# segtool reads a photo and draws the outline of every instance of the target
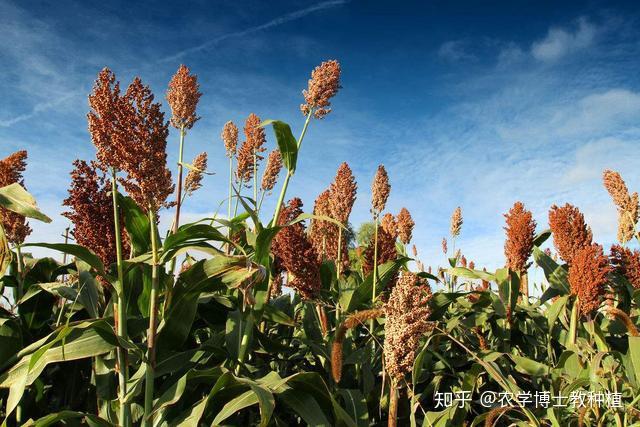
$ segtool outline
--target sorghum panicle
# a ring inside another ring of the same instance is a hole
[[[311,299],[317,296],[321,286],[318,256],[314,248],[307,238],[303,221],[284,227],[275,237],[272,242],[272,251],[280,266],[285,269],[294,277],[287,285],[296,290],[303,299]],[[293,198],[287,205],[283,207],[279,216],[278,224],[282,226],[299,216],[302,212],[302,201],[298,198]]]
[[[400,211],[397,216],[397,224],[399,235],[400,241],[405,245],[410,242],[412,237],[412,233],[415,223],[412,218],[410,213],[407,209],[403,207]]]
[[[235,156],[237,148],[238,140],[238,135],[239,131],[236,125],[231,121],[227,121],[224,126],[221,135],[225,148],[226,156],[230,158]]]
[[[603,253],[602,245],[594,244],[590,244],[579,249],[572,258],[572,262],[569,268],[568,278],[572,294],[579,298],[581,315],[586,315],[590,314],[597,310],[606,291],[607,280],[607,276],[611,269],[608,258]]]
[[[626,247],[618,245],[612,245],[610,253],[610,260],[612,265],[617,272],[626,278],[633,287],[640,290],[640,251],[637,249],[632,250]]]
[[[135,121],[127,101],[120,91],[120,84],[116,80],[116,75],[107,67],[101,70],[88,98],[90,110],[87,115],[89,132],[93,143],[96,148],[96,156],[100,164],[108,168],[123,169],[126,162],[126,157],[131,144],[129,138],[129,130]]]
[[[63,205],[69,207],[71,211],[67,211],[62,214],[74,224],[71,233],[77,243],[91,250],[100,258],[104,265],[108,266],[116,262],[116,243],[112,200],[110,183],[104,176],[100,175],[98,166],[93,162],[89,164],[81,159],[73,162],[74,168],[71,173],[71,184],[68,190],[68,197],[64,200]],[[129,249],[128,239],[125,228],[122,226],[121,235],[124,253],[128,253]],[[120,222],[124,224],[123,217]]]
[[[277,148],[269,153],[265,170],[262,180],[261,185],[262,190],[267,191],[272,191],[275,186],[279,174],[283,166],[281,153]]]
[[[398,237],[399,232],[398,231],[398,223],[395,217],[391,213],[387,213],[381,218],[380,225],[385,232],[391,236],[392,236],[394,240]]]
[[[141,208],[146,209],[150,208],[155,211],[164,206],[168,207],[172,204],[166,202],[167,197],[173,193],[174,188],[171,177],[171,173],[167,167],[166,141],[168,134],[168,124],[165,120],[160,103],[154,103],[154,96],[148,86],[143,85],[142,81],[136,77],[129,87],[125,95],[132,120],[132,124],[129,129],[126,161],[122,168],[128,175],[121,181],[129,194]]]
[[[633,238],[635,231],[635,226],[638,221],[640,208],[639,203],[639,197],[637,192],[630,194],[624,181],[618,172],[609,170],[605,170],[603,174],[603,179],[604,185],[611,196],[618,211],[618,239],[621,243],[625,243],[629,241]]]
[[[388,175],[383,165],[379,165],[372,184],[372,206],[374,214],[379,214],[385,209],[386,203],[390,193],[390,185]]]
[[[573,258],[581,248],[591,245],[592,241],[592,234],[591,230],[586,224],[583,215],[578,208],[570,204],[566,204],[561,207],[553,205],[549,212],[549,224],[553,235],[554,245],[561,259],[570,265]]]
[[[332,110],[328,107],[331,105],[330,100],[337,92],[340,88],[340,75],[341,71],[340,64],[335,60],[329,60],[322,63],[312,71],[311,78],[308,82],[308,89],[303,91],[303,95],[305,99],[305,103],[300,106],[302,113],[306,116],[313,109],[315,118],[320,119],[327,115]]]
[[[207,163],[208,157],[206,152],[202,152],[195,157],[192,163],[193,168],[189,170],[184,183],[184,188],[185,194],[190,195],[197,190],[203,186],[201,182],[204,174],[207,168]]]
[[[21,150],[10,155],[4,159],[0,160],[0,188],[14,183],[18,183],[24,187],[24,182],[22,175],[26,168],[27,151]],[[0,206],[0,216],[7,240],[14,244],[22,244],[27,236],[32,232],[24,216]]]
[[[506,222],[506,227],[504,227],[507,236],[504,247],[504,251],[507,262],[506,263],[507,267],[514,271],[521,273],[525,271],[528,260],[533,250],[533,243],[535,235],[536,223],[533,219],[530,211],[526,210],[523,204],[517,201],[505,216]]]
[[[452,238],[459,236],[463,222],[461,207],[457,207],[454,211],[451,217],[450,233]]]
[[[428,302],[432,295],[430,287],[426,280],[411,272],[403,272],[392,291],[388,301],[384,308],[386,317],[385,326],[384,356],[387,371],[394,382],[397,384],[412,370],[415,358],[415,352],[421,337],[426,333],[433,329],[433,324],[427,320],[431,314]]]
[[[196,75],[190,74],[189,68],[184,65],[180,65],[177,71],[174,75],[171,80],[166,94],[166,98],[172,110],[171,124],[178,129],[191,129],[195,123],[200,118],[196,116],[196,108],[202,93],[199,92],[199,86]]]
[[[331,217],[346,226],[351,212],[356,199],[357,187],[356,181],[351,169],[347,163],[343,162],[339,167],[334,180],[330,187],[329,205],[331,212]]]
[[[264,128],[260,127],[261,119],[252,112],[245,121],[244,131],[246,140],[241,145],[237,155],[237,164],[236,176],[238,181],[246,183],[250,182],[253,177],[257,161],[262,160],[261,153],[265,151],[264,145],[266,141],[266,137]]]
[[[382,225],[378,225],[378,241],[377,264],[380,265],[397,258],[396,238],[397,234],[392,234],[386,231]],[[373,271],[374,259],[374,241],[373,238],[365,250],[363,256],[363,269],[366,275]],[[392,287],[394,282],[392,279],[389,283],[388,287]]]

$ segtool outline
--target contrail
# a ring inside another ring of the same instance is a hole
[[[20,122],[31,119],[40,113],[46,111],[55,107],[73,97],[80,94],[78,93],[70,93],[61,97],[48,102],[39,103],[34,106],[30,112],[26,113],[4,120],[0,120],[0,127],[5,128],[10,127]]]
[[[292,21],[299,19],[317,11],[323,10],[342,5],[348,3],[349,0],[330,0],[321,2],[307,8],[298,10],[273,19],[263,24],[242,30],[221,35],[215,38],[201,44],[182,51],[170,56],[161,59],[160,62],[165,62],[174,61],[186,55],[203,50],[224,40],[236,37],[240,37],[263,30],[271,28]]]

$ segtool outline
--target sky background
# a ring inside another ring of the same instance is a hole
[[[207,150],[212,175],[184,208],[186,221],[212,215],[226,195],[227,163],[219,133],[228,119],[241,126],[249,113],[290,123],[296,136],[304,120],[298,109],[311,69],[325,59],[338,59],[342,66],[342,89],[334,99],[332,114],[312,123],[302,149],[298,169],[287,194],[300,196],[310,212],[316,195],[330,184],[341,161],[350,163],[360,187],[351,221],[356,225],[369,219],[370,185],[378,163],[384,163],[393,185],[387,208],[394,213],[407,206],[415,219],[414,241],[426,265],[443,264],[440,241],[448,233],[451,211],[461,205],[465,223],[457,245],[476,265],[494,268],[503,265],[503,214],[519,199],[533,212],[540,231],[547,227],[547,210],[553,204],[573,203],[583,211],[597,241],[609,246],[616,237],[616,211],[600,181],[603,168],[618,169],[632,191],[640,190],[640,8],[637,3],[509,1],[505,2],[397,1],[230,1],[154,2],[20,1],[0,0],[0,155],[24,148],[30,153],[25,182],[44,212],[55,219],[52,225],[33,223],[34,232],[29,241],[59,241],[67,222],[61,215],[72,159],[92,159],[95,152],[86,127],[87,96],[101,67],[110,66],[124,86],[139,75],[168,109],[164,97],[168,81],[182,62],[198,75],[203,94],[197,111],[202,118],[187,135],[185,159]],[[179,136],[173,128],[168,141],[169,163],[175,171]],[[265,203],[265,212],[272,212],[275,195]],[[269,149],[276,145],[269,129]]]

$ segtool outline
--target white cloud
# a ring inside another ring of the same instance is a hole
[[[452,41],[447,41],[442,44],[439,49],[438,52],[439,57],[448,61],[454,62],[464,60],[473,60],[477,58],[473,53],[469,51],[469,48],[466,42],[462,40],[450,40]]]
[[[585,18],[579,18],[577,24],[577,28],[572,30],[568,29],[555,27],[550,29],[545,38],[532,44],[531,49],[532,55],[537,59],[543,61],[553,61],[573,52],[589,47],[596,37],[598,29]]]

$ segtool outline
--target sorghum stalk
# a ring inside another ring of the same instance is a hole
[[[378,218],[377,214],[374,214],[374,257],[373,270],[372,293],[372,307],[375,303],[376,295],[376,289],[378,269],[377,267],[378,261]],[[372,335],[374,330],[374,319],[371,319],[369,325]],[[375,341],[373,345],[375,348]]]
[[[393,379],[390,384],[389,397],[389,404],[388,423],[388,427],[396,427],[397,423],[397,416],[398,396],[399,390],[395,381]]]
[[[183,157],[184,141],[185,133],[184,124],[180,128],[179,156],[178,161],[178,176],[176,192],[176,205],[175,218],[172,232],[176,233],[179,226],[180,215],[181,205],[182,187],[183,165]]]
[[[253,153],[253,189],[254,203],[258,204],[257,197],[258,192],[257,173],[257,164],[258,160],[257,155],[256,148],[254,148]]]
[[[230,156],[229,161],[229,171],[228,194],[228,207],[227,220],[230,221],[232,217],[232,210],[233,188],[233,158],[234,157]],[[230,255],[232,246],[230,242],[226,246],[226,253]],[[228,239],[231,240],[231,227],[229,225],[227,235]],[[237,202],[236,205],[237,208]]]
[[[377,266],[378,256],[377,258],[378,250],[378,218],[375,214],[374,221],[374,254],[373,275],[372,298],[372,304],[375,303],[376,293],[377,276],[378,271]]]
[[[23,260],[20,247],[20,244],[16,244],[17,268],[17,278],[16,305],[16,311],[19,311],[19,306],[18,301],[22,298],[23,292]],[[16,424],[21,426],[22,420],[22,404],[23,403],[19,402],[16,408]]]
[[[124,296],[124,279],[121,230],[117,198],[117,173],[115,168],[112,168],[112,175],[111,180],[116,246],[116,254],[117,276],[119,287],[116,291],[117,300],[115,310],[116,335],[123,340],[127,340],[127,321],[126,308]],[[130,417],[130,409],[129,404],[124,401],[127,389],[128,370],[126,349],[118,345],[117,350],[119,389],[119,421],[124,426],[128,426],[131,424]]]
[[[290,179],[293,174],[293,171],[289,170],[286,174],[276,206],[273,218],[271,224],[276,225],[278,220],[282,204],[283,204],[287,189],[288,185]],[[305,122],[300,136],[297,143],[297,149],[299,150],[307,130],[313,111],[311,108],[307,114]]]
[[[155,374],[156,352],[157,316],[159,277],[158,248],[156,225],[156,218],[154,210],[149,205],[149,217],[151,233],[152,253],[152,286],[150,294],[149,311],[149,324],[147,340],[147,357],[148,361],[145,376],[145,400],[143,426],[152,426],[151,414],[153,407],[154,385]]]

